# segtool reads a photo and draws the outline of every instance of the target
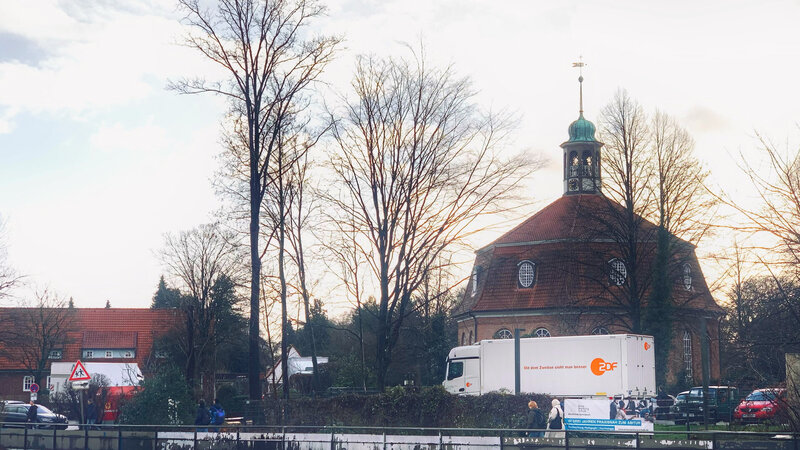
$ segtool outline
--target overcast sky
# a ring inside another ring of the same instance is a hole
[[[211,183],[220,150],[218,124],[225,110],[224,100],[211,96],[181,96],[165,89],[168,79],[198,75],[219,76],[201,56],[176,44],[184,33],[173,1],[100,0],[96,1],[4,0],[0,3],[0,213],[5,221],[10,262],[27,277],[28,287],[48,287],[65,296],[73,296],[78,306],[148,306],[162,270],[154,253],[163,243],[163,234],[209,222],[220,205]],[[678,118],[694,137],[698,155],[711,170],[713,184],[732,195],[747,195],[735,158],[757,156],[756,131],[774,139],[780,146],[798,147],[800,48],[800,1],[608,1],[328,0],[329,16],[317,22],[318,32],[345,36],[345,48],[323,77],[336,89],[347,90],[355,55],[369,53],[380,55],[408,54],[402,44],[424,41],[431,62],[441,65],[452,64],[459,74],[472,77],[482,105],[519,113],[520,125],[513,137],[513,147],[545,156],[552,163],[528,181],[527,192],[536,203],[530,213],[561,195],[560,143],[567,139],[566,128],[577,116],[577,74],[570,64],[582,54],[585,62],[585,116],[592,121],[618,88],[625,88],[648,109],[660,109]]]

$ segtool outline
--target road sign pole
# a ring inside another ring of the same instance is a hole
[[[80,396],[80,412],[81,424],[85,424],[84,411],[84,391],[82,388],[80,391],[81,395]]]

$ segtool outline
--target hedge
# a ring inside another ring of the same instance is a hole
[[[392,387],[377,395],[363,395],[351,394],[313,400],[307,397],[291,399],[286,403],[279,400],[267,400],[265,410],[266,423],[279,425],[399,427],[463,428],[520,428],[524,426],[529,400],[535,400],[546,415],[549,411],[551,399],[547,396],[535,394],[512,395],[503,393],[492,393],[480,396],[458,396],[448,393],[440,386],[418,388]],[[280,412],[285,406],[286,410],[285,421]]]

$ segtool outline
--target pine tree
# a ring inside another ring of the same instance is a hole
[[[173,308],[178,307],[180,303],[180,294],[179,290],[167,287],[163,274],[159,281],[156,293],[154,294],[151,306],[152,309]]]

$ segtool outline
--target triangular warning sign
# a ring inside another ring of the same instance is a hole
[[[75,365],[69,378],[68,377],[68,381],[81,381],[90,380],[91,377],[86,369],[80,360],[78,360]]]

